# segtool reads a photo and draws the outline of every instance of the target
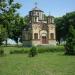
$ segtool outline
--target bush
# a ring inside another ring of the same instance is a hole
[[[68,38],[67,42],[65,46],[65,54],[68,55],[75,55],[75,40],[74,42],[72,38]]]
[[[29,56],[31,57],[35,57],[33,56],[37,55],[37,51],[36,47],[32,47],[29,52]]]
[[[21,54],[25,52],[22,50],[13,50],[15,51],[10,51],[10,54]]]
[[[2,47],[0,47],[0,56],[4,55],[4,51]]]
[[[38,47],[38,53],[51,52],[63,52],[64,50],[64,46],[54,46],[56,47],[50,46],[52,47],[46,46],[42,46]]]
[[[65,46],[37,46],[37,47],[25,48],[27,47],[23,48],[18,48],[14,50],[12,48],[12,51],[10,51],[10,54],[20,54],[29,53],[29,56],[32,56],[38,53],[53,52],[63,52],[65,50],[64,47]]]
[[[22,49],[18,50],[14,50],[10,51],[10,54],[22,54],[30,52],[29,51],[29,49]]]

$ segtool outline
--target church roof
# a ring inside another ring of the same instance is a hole
[[[49,15],[48,18],[54,18],[54,16]]]
[[[31,10],[41,10],[37,7],[35,7]]]
[[[39,11],[44,12],[37,7],[35,7],[31,10],[34,11]]]

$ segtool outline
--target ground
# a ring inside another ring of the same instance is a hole
[[[54,53],[41,53],[36,56],[32,58],[33,57],[28,57],[28,54],[9,54],[2,57],[0,57],[0,75],[75,75],[75,56],[67,56],[63,55],[63,52],[58,52]]]

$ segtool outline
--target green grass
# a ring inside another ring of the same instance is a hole
[[[0,58],[0,75],[75,75],[75,56],[67,56],[63,55],[63,52],[59,52],[55,53],[45,53],[39,54],[36,56],[32,58],[27,56],[29,55],[27,54],[9,54],[5,56],[1,57]]]

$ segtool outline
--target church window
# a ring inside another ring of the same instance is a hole
[[[38,33],[34,33],[34,39],[37,40],[38,38]]]
[[[54,33],[50,33],[51,40],[55,39],[54,38]]]
[[[35,21],[36,23],[37,19],[35,16]]]
[[[38,11],[38,15],[39,17],[39,13]]]

